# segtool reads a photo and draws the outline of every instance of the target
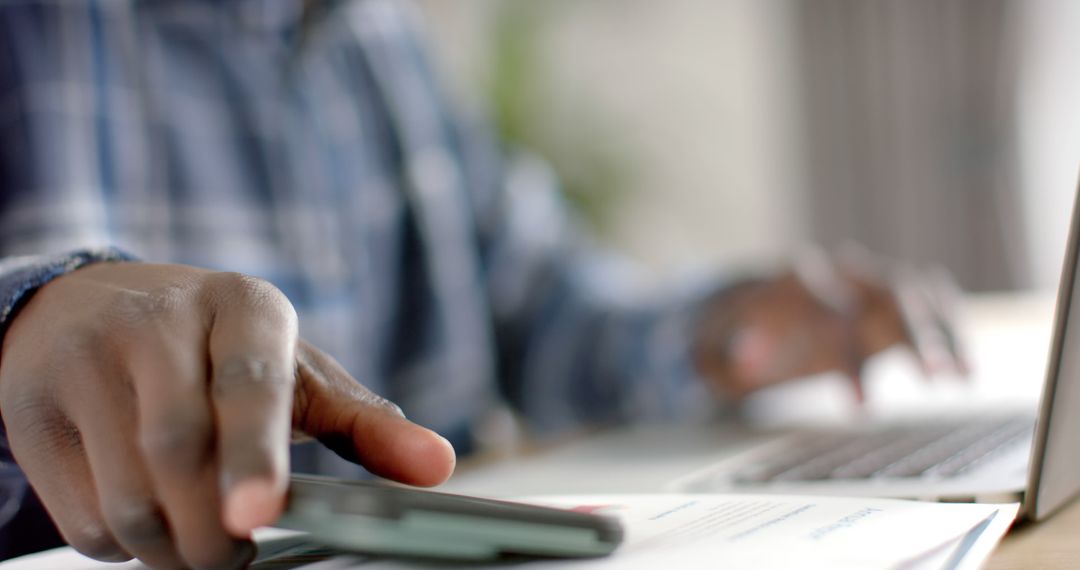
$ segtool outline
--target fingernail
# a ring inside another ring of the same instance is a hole
[[[227,530],[236,536],[243,537],[249,536],[255,528],[273,523],[279,517],[282,506],[282,498],[275,486],[268,481],[255,479],[240,482],[232,487],[227,496],[225,504],[224,521]]]

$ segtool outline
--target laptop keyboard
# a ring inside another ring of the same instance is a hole
[[[915,478],[942,479],[964,474],[978,465],[1018,445],[1030,445],[1035,421],[1029,415],[980,420],[934,421],[915,425],[907,424],[871,428],[862,432],[816,432],[798,436],[788,445],[781,447],[776,453],[734,473],[734,482],[745,484],[806,481]]]

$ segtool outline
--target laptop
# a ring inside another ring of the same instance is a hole
[[[893,497],[960,502],[1022,502],[1020,517],[1035,521],[1047,517],[1080,492],[1080,282],[1077,277],[1080,230],[1080,192],[1078,188],[1058,294],[1049,362],[1038,409],[1007,413],[970,410],[955,416],[939,414],[882,423],[872,422],[841,427],[793,430],[674,480],[667,489],[679,492],[739,492]]]

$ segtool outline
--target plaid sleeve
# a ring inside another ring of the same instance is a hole
[[[624,259],[591,243],[563,202],[558,181],[544,162],[524,153],[509,152],[499,145],[486,125],[462,116],[450,101],[430,66],[420,17],[405,18],[397,41],[420,44],[392,61],[396,70],[410,69],[402,76],[413,81],[390,82],[384,99],[406,119],[400,121],[403,145],[417,156],[440,157],[444,148],[452,160],[452,168],[428,168],[454,184],[428,184],[415,201],[434,203],[459,182],[468,198],[474,243],[480,259],[477,268],[494,339],[499,393],[511,403],[537,434],[553,434],[586,425],[631,420],[683,417],[715,410],[715,401],[691,360],[691,344],[699,306],[721,286],[715,280],[678,290],[646,291],[641,285],[647,281]],[[445,262],[451,249],[433,241],[430,248]],[[445,299],[459,297],[464,284],[445,288]],[[421,113],[402,104],[419,97],[425,104]],[[424,173],[423,163],[409,172]],[[473,272],[470,266],[456,272]]]
[[[693,365],[691,354],[693,332],[702,302],[721,287],[716,279],[683,288],[653,290],[642,286],[644,278],[631,262],[592,244],[578,228],[561,199],[556,179],[543,162],[524,155],[505,162],[502,176],[488,197],[489,212],[478,217],[482,229],[486,281],[496,327],[502,390],[536,432],[555,433],[581,425],[632,420],[670,419],[710,413],[717,403]]]
[[[0,340],[2,340],[10,323],[19,309],[37,289],[54,279],[91,263],[107,261],[129,261],[134,259],[131,255],[114,248],[85,250],[50,256],[29,256],[0,259]]]
[[[3,422],[0,417],[0,560],[26,553],[60,545],[58,536],[47,515],[12,456]],[[130,255],[115,249],[109,249],[87,250],[52,256],[31,256],[0,259],[0,342],[17,312],[36,290],[51,280],[94,262],[129,260],[133,259]]]

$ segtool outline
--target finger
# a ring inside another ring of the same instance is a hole
[[[845,317],[854,314],[857,302],[855,292],[846,276],[838,269],[833,261],[822,250],[815,248],[809,248],[802,252],[796,259],[794,266],[794,277],[806,292],[823,308]]]
[[[214,421],[206,393],[205,365],[207,356],[201,326],[190,322],[177,322],[172,325],[171,336],[148,335],[131,358],[133,380],[138,401],[140,448],[152,480],[155,493],[165,510],[177,549],[184,560],[192,567],[234,566],[253,555],[249,542],[231,538],[222,524],[214,441]]]
[[[218,431],[218,454],[222,477],[222,491],[225,497],[223,517],[227,529],[235,536],[248,536],[253,529],[270,524],[278,518],[283,508],[287,482],[293,393],[295,381],[296,316],[289,303],[277,290],[265,283],[243,276],[232,276],[226,292],[216,304],[215,318],[209,341],[210,359],[212,365],[211,394]]]
[[[928,295],[936,324],[942,335],[945,342],[947,351],[957,372],[967,377],[970,373],[970,367],[962,337],[956,327],[959,322],[958,309],[962,295],[961,289],[952,274],[943,267],[936,267],[927,272]]]
[[[914,352],[925,374],[928,378],[947,368],[953,359],[949,354],[941,325],[933,313],[931,302],[927,297],[927,291],[923,277],[910,274],[900,277],[895,293],[896,304],[902,324],[905,344]]]
[[[861,405],[866,403],[866,396],[863,369],[864,371],[865,354],[858,328],[858,324],[852,318],[841,321],[843,341],[840,347],[842,352],[840,356],[841,370],[850,382],[856,402]]]
[[[127,561],[131,557],[111,534],[99,507],[92,476],[84,455],[81,436],[75,426],[60,409],[42,399],[15,398],[5,393],[2,411],[11,449],[14,457],[33,487],[65,541],[81,553],[94,559],[111,562]]]
[[[95,387],[80,394],[83,405],[72,412],[80,431],[104,519],[112,534],[123,549],[152,568],[180,568],[184,565],[172,542],[167,520],[154,492],[152,483],[132,434],[137,432],[137,415],[129,386],[122,382],[126,372],[118,370],[111,381],[90,383]],[[111,410],[107,414],[100,410]]]
[[[857,244],[846,244],[839,249],[837,256],[838,266],[843,276],[859,294],[861,299],[860,332],[864,359],[872,355],[898,344],[902,344],[912,352],[924,377],[930,380],[933,371],[926,340],[919,332],[926,324],[925,300],[916,288],[910,286],[912,273],[894,269],[896,264],[883,259]]]
[[[315,437],[346,459],[359,463],[375,474],[412,485],[433,486],[445,481],[452,474],[455,464],[454,450],[448,441],[434,432],[407,420],[397,406],[367,390],[354,379],[333,359],[301,341],[298,352],[299,383],[293,421],[304,432]]]

